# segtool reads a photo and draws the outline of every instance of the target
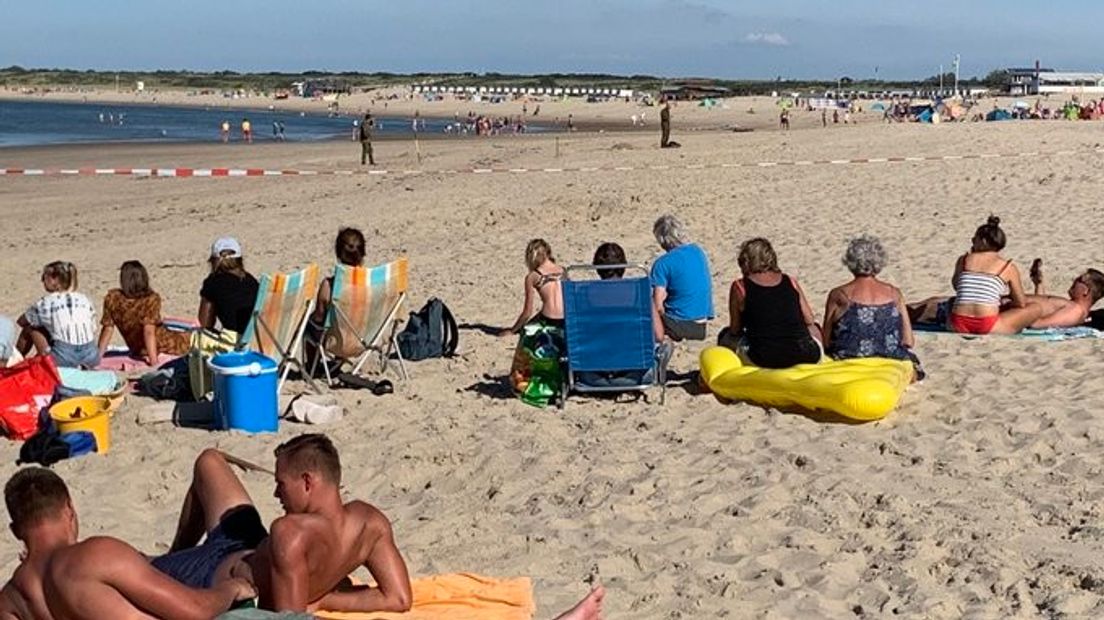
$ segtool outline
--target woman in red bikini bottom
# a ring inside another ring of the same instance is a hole
[[[1040,317],[1041,308],[1033,304],[1028,306],[1021,282],[1019,270],[1012,260],[1006,260],[1000,254],[1006,243],[1006,237],[999,225],[1000,219],[991,215],[986,223],[978,228],[973,238],[971,250],[957,260],[953,282],[956,290],[956,297],[948,321],[949,328],[954,332],[968,334],[1016,334]],[[1002,298],[1007,294],[1011,301],[1002,309]]]

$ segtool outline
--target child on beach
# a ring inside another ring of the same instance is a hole
[[[539,322],[554,327],[563,327],[563,302],[560,281],[564,273],[563,268],[556,264],[549,244],[542,239],[534,239],[528,243],[525,253],[525,259],[529,272],[526,276],[523,284],[524,300],[522,311],[513,325],[509,328],[501,330],[498,335],[504,337],[517,334],[534,316],[536,296],[539,296],[542,306],[535,319]]]
[[[31,306],[17,321],[21,331],[17,347],[20,353],[26,357],[33,345],[39,355],[51,355],[58,366],[92,368],[99,363],[99,352],[96,341],[97,325],[95,309],[91,301],[77,290],[77,269],[71,262],[55,261],[45,266],[41,278],[46,294]]]

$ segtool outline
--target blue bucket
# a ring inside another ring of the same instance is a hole
[[[233,429],[251,433],[276,432],[278,427],[277,362],[256,352],[225,352],[215,356],[207,362],[213,374],[216,416],[216,427],[223,429]]]

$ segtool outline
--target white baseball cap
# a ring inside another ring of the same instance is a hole
[[[242,257],[242,248],[240,244],[235,238],[229,237],[220,237],[211,245],[211,258],[218,258],[222,256],[224,252],[230,251],[229,257],[236,258]]]

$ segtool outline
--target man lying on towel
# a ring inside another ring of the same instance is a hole
[[[275,493],[287,514],[274,521],[267,532],[250,497],[221,452],[209,448],[198,456],[170,554],[152,559],[153,566],[190,587],[211,588],[231,578],[244,578],[257,587],[260,608],[275,611],[407,611],[413,599],[406,565],[394,541],[389,520],[379,509],[359,500],[343,503],[340,493],[341,467],[337,449],[324,434],[303,434],[276,448]],[[376,582],[376,586],[352,586],[347,576],[361,566],[365,566]]]
[[[1031,324],[1031,328],[1072,327],[1082,325],[1089,319],[1091,307],[1104,296],[1104,273],[1090,268],[1074,279],[1067,293],[1069,298],[1049,295],[1045,291],[1045,282],[1041,259],[1035,259],[1031,267],[1030,276],[1034,286],[1034,294],[1025,296],[1028,304],[1039,304],[1042,308],[1042,316]]]
[[[255,590],[243,579],[227,579],[209,590],[198,590],[187,587],[155,570],[139,552],[122,541],[107,537],[94,537],[78,543],[78,520],[66,485],[58,475],[44,468],[33,467],[19,470],[5,486],[4,494],[13,533],[26,546],[19,565],[0,593],[0,619],[36,620],[92,618],[132,618],[136,617],[209,618],[228,610],[235,601],[252,598]]]

